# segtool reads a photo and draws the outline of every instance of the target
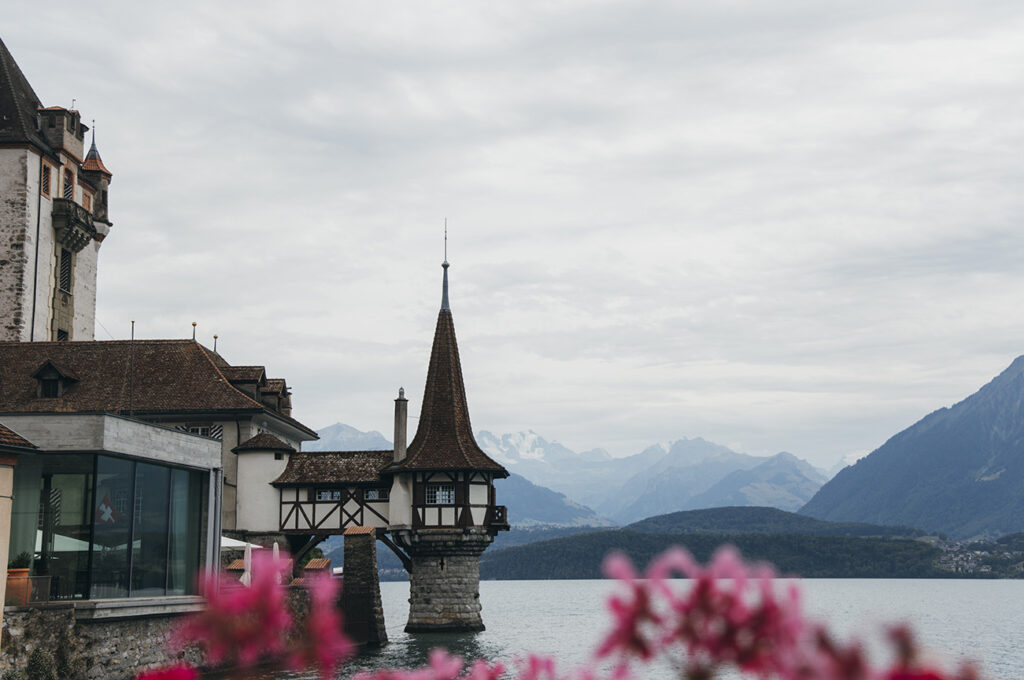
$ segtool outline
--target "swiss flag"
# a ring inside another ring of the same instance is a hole
[[[122,516],[113,506],[110,499],[109,493],[107,493],[97,508],[96,513],[96,521],[100,523],[109,524],[114,524],[120,520]]]

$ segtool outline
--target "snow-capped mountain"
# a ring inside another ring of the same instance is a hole
[[[393,444],[378,431],[363,432],[353,427],[339,423],[318,430],[319,440],[310,442],[303,442],[302,451],[365,451],[393,449]]]
[[[655,444],[632,456],[614,458],[601,448],[579,453],[559,443],[546,440],[533,430],[524,431],[497,435],[484,430],[476,433],[477,444],[512,473],[512,478],[498,481],[499,502],[509,507],[510,523],[521,526],[597,526],[635,521],[643,518],[683,510],[734,505],[767,505],[791,511],[805,504],[826,480],[824,473],[787,452],[770,457],[742,454],[701,438],[681,439],[665,444]],[[320,430],[321,440],[304,447],[304,451],[389,449],[393,445],[378,432],[367,432],[339,423]]]
[[[486,431],[478,433],[477,442],[493,457],[533,482],[544,485],[595,509],[600,515],[622,523],[679,510],[732,505],[768,505],[794,511],[807,501],[827,479],[825,473],[788,453],[767,457],[742,454],[701,438],[682,439],[666,444],[655,444],[632,456],[616,459],[599,449],[581,455],[556,442],[549,442],[532,430],[498,436]]]
[[[498,497],[498,502],[509,509],[509,522],[515,527],[556,527],[607,526],[612,524],[589,508],[569,499],[563,494],[534,483],[517,474],[512,458],[506,458],[502,455],[495,455],[496,459],[508,468],[512,474],[509,478],[495,481]],[[317,431],[321,440],[304,443],[303,451],[387,450],[393,448],[393,444],[377,431],[364,432],[340,422]],[[541,460],[550,455],[557,461],[560,455],[578,455],[563,447],[564,454],[556,450],[553,455],[549,452],[547,443],[532,433],[521,433],[517,435],[505,435],[509,446],[525,452],[526,460],[530,460],[531,449],[535,460]],[[532,448],[529,434],[533,434]]]

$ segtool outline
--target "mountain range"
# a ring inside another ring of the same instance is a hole
[[[702,439],[681,439],[665,445],[654,445],[634,455],[616,459],[600,448],[578,453],[558,443],[548,441],[532,430],[500,435],[481,430],[476,436],[481,447],[510,471],[511,477],[496,482],[500,502],[508,507],[511,524],[520,527],[597,527],[628,523],[646,517],[681,510],[726,506],[770,506],[793,511],[805,504],[826,479],[824,472],[786,452],[769,457],[748,456]],[[303,451],[391,449],[392,444],[379,431],[364,432],[339,422],[319,431],[321,440],[304,444]]]
[[[508,508],[511,525],[518,528],[553,527],[603,527],[613,524],[590,509],[569,499],[565,495],[535,484],[520,475],[512,473],[509,478],[498,481],[499,502]],[[318,431],[320,440],[303,444],[303,451],[385,450],[394,448],[392,442],[376,431],[364,432],[340,422]]]
[[[799,512],[819,519],[910,525],[964,539],[991,537],[1024,530],[1024,356],[1017,358],[1005,371],[966,399],[950,407],[937,410],[896,435],[866,457],[843,470],[821,488]]]
[[[482,430],[476,437],[481,447],[510,470],[578,501],[620,525],[646,517],[681,510],[738,505],[766,505],[793,511],[804,505],[827,479],[826,474],[804,461],[786,452],[767,457],[743,454],[700,438],[682,439],[666,444],[653,445],[632,456],[613,458],[600,448],[579,454],[556,442],[548,442],[532,431],[498,436]]]

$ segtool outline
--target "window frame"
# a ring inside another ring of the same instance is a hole
[[[451,482],[442,483],[432,482],[425,483],[425,492],[424,497],[426,505],[437,506],[444,506],[455,505],[455,485]]]
[[[44,197],[51,198],[52,181],[52,168],[50,164],[45,161],[41,161],[42,168],[41,169],[40,192]]]
[[[386,487],[373,487],[363,489],[363,500],[373,502],[382,502],[390,500],[390,488]]]
[[[69,168],[64,168],[62,193],[63,199],[74,201],[74,189],[75,179],[73,171]]]

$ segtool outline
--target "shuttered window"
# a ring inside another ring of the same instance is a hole
[[[63,197],[69,200],[73,200],[73,175],[71,171],[66,169],[64,172]]]
[[[61,250],[59,265],[59,285],[61,290],[66,292],[71,293],[72,277],[72,253],[66,249]]]
[[[49,197],[51,188],[51,170],[50,166],[43,162],[42,166],[41,187],[41,191],[43,195]]]

